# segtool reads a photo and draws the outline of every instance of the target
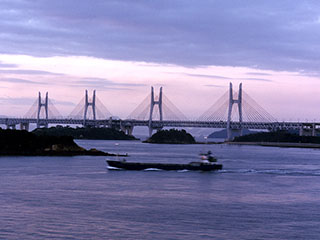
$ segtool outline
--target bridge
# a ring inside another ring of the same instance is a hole
[[[203,114],[196,120],[188,120],[182,112],[164,95],[161,87],[158,95],[155,96],[153,87],[151,87],[151,92],[126,119],[113,119],[111,114],[103,104],[96,96],[96,91],[94,90],[91,98],[89,98],[87,89],[84,97],[72,112],[67,117],[63,117],[48,98],[48,92],[43,99],[40,92],[37,99],[23,118],[0,118],[0,124],[4,125],[8,128],[15,129],[20,125],[20,129],[29,130],[30,124],[36,124],[37,128],[53,125],[76,125],[96,127],[106,127],[120,129],[131,136],[135,126],[145,126],[149,128],[149,135],[151,136],[153,131],[161,129],[165,127],[182,127],[227,129],[227,139],[231,140],[234,134],[242,135],[243,129],[255,129],[272,131],[277,130],[298,130],[301,135],[306,135],[315,136],[320,130],[320,122],[279,122],[265,110],[246,93],[242,89],[241,83],[238,91],[233,91],[232,83],[230,83],[229,90],[222,96]]]

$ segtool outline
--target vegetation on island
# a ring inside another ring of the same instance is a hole
[[[158,131],[145,141],[143,142],[150,143],[154,143],[173,144],[192,144],[196,143],[196,142],[193,136],[184,130],[171,129],[169,130],[162,130]]]
[[[0,155],[13,156],[63,156],[86,155],[104,156],[115,155],[93,149],[87,150],[79,146],[74,142],[72,137],[68,136],[39,136],[24,130],[12,130],[8,129],[6,130],[0,129]]]
[[[227,130],[225,129],[221,129],[223,130],[216,131],[212,133],[209,136],[208,134],[208,138],[225,138],[223,139],[227,138]],[[243,129],[242,134],[245,135],[257,133],[257,131],[252,131],[247,129]],[[235,133],[238,135],[233,135],[233,137],[235,137],[239,136],[240,133]]]
[[[75,139],[84,139],[107,140],[135,140],[137,139],[133,136],[126,135],[124,132],[114,129],[110,128],[98,128],[88,127],[84,128],[82,127],[72,128],[68,126],[65,127],[57,125],[59,126],[48,128],[39,128],[34,130],[33,133],[39,136],[70,136],[74,138]]]
[[[318,136],[300,136],[297,134],[293,134],[283,130],[279,130],[281,131],[267,132],[261,132],[253,134],[243,136],[235,137],[233,141],[234,142],[267,142],[292,143],[307,143],[320,144],[320,137]]]

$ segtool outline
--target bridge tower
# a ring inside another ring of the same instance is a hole
[[[93,95],[91,103],[90,101],[89,103],[88,92],[86,89],[85,94],[85,103],[84,114],[83,125],[85,126],[87,125],[86,120],[87,122],[87,118],[88,108],[91,106],[93,114],[93,120],[96,120],[96,90],[93,91]]]
[[[150,136],[151,138],[153,129],[162,129],[163,126],[162,126],[161,122],[163,121],[162,102],[162,87],[160,87],[159,97],[157,101],[155,100],[154,95],[154,89],[155,88],[151,87],[151,98],[150,111],[148,127],[149,127],[149,138]],[[157,105],[159,110],[160,119],[160,125],[157,126],[153,124],[153,119],[152,119],[154,107],[156,105]]]
[[[228,141],[232,140],[233,136],[233,133],[240,133],[241,136],[242,134],[242,83],[240,83],[239,88],[238,94],[238,98],[236,99],[233,98],[233,94],[232,83],[230,83],[229,94],[229,106],[228,110],[227,129],[227,139]],[[236,127],[232,126],[231,118],[232,112],[233,104],[237,104],[238,105],[239,121],[239,125]]]
[[[46,92],[46,96],[44,100],[45,101],[42,101],[41,94],[39,91],[38,103],[37,116],[37,128],[40,128],[42,126],[46,128],[48,128],[48,92]],[[40,115],[42,107],[44,108],[45,112],[45,119],[40,119]]]

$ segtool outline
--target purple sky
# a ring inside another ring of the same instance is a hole
[[[295,120],[320,119],[320,87],[319,83],[320,67],[320,1],[279,0],[210,0],[195,1],[161,0],[157,1],[137,0],[107,0],[54,0],[0,0],[0,91],[1,115],[11,115],[22,116],[35,99],[38,91],[48,91],[63,115],[67,115],[83,96],[84,89],[96,89],[99,97],[114,115],[125,117],[148,95],[151,85],[163,86],[166,94],[188,117],[195,118],[200,115],[226,91],[231,80],[236,85],[242,81],[247,93],[279,120],[290,119]]]

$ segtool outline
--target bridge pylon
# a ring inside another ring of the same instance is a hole
[[[151,87],[151,98],[150,111],[148,127],[149,129],[149,137],[151,137],[154,129],[162,129],[162,127],[163,127],[161,123],[163,120],[162,102],[162,87],[160,87],[159,96],[158,100],[155,100],[154,95],[154,89],[155,88]],[[160,125],[159,126],[155,126],[153,123],[153,118],[152,120],[153,112],[155,105],[157,105],[159,110]]]
[[[229,105],[228,110],[227,129],[227,139],[228,141],[232,140],[234,132],[235,133],[239,133],[241,137],[242,133],[242,83],[239,84],[238,98],[234,100],[233,93],[232,83],[230,83],[229,90]],[[238,104],[239,124],[237,128],[233,128],[231,118],[232,114],[233,104]]]
[[[92,100],[90,103],[88,96],[88,90],[86,90],[85,93],[85,103],[84,112],[83,125],[86,126],[87,124],[87,119],[88,121],[87,115],[89,107],[93,108],[92,109],[93,115],[93,120],[96,120],[96,90],[93,91],[93,95]]]
[[[37,128],[40,128],[42,126],[46,128],[48,128],[48,92],[46,92],[46,96],[44,100],[45,101],[42,101],[41,94],[39,91],[38,101],[37,116]],[[44,108],[45,112],[45,118],[43,119],[40,118],[42,106]]]

